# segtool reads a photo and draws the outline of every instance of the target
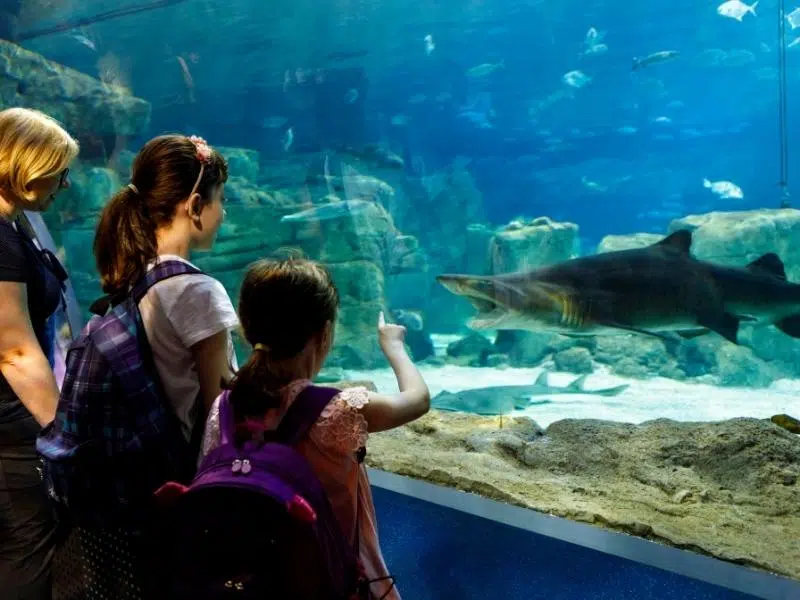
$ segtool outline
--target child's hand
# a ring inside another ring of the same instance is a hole
[[[400,352],[405,352],[404,340],[406,332],[406,327],[385,322],[384,313],[381,311],[378,318],[378,333],[379,343],[384,354],[388,356]]]

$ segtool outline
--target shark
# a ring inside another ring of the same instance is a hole
[[[487,416],[503,415],[515,410],[521,410],[530,406],[549,402],[531,400],[535,396],[548,396],[560,394],[590,394],[602,396],[617,396],[630,386],[625,384],[609,388],[586,390],[584,385],[588,375],[582,375],[564,387],[553,386],[549,384],[547,371],[542,371],[534,383],[529,385],[494,386],[490,387],[469,389],[457,392],[442,391],[432,399],[431,404],[434,409],[465,412]]]
[[[571,336],[590,336],[632,333],[658,337],[670,344],[712,332],[737,345],[741,322],[749,322],[758,325],[773,325],[792,338],[800,338],[800,284],[787,281],[784,265],[776,253],[764,254],[743,267],[723,265],[697,259],[691,254],[692,232],[681,228],[650,246],[581,257],[527,271],[489,276],[442,274],[435,279],[449,291],[470,301],[479,313],[466,324],[473,330],[506,329],[553,332]]]

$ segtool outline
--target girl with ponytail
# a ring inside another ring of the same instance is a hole
[[[263,260],[251,266],[245,276],[240,293],[239,314],[244,337],[253,346],[253,353],[231,382],[229,398],[237,424],[247,425],[240,430],[271,430],[277,427],[287,410],[320,371],[333,343],[339,295],[328,271],[318,263],[299,259],[277,261]],[[406,351],[404,343],[405,327],[385,323],[382,312],[378,317],[377,333],[380,345],[397,378],[400,392],[394,394],[376,394],[363,387],[346,388],[333,398],[297,448],[311,464],[324,487],[343,531],[353,545],[357,535],[360,558],[374,597],[399,600],[399,594],[391,582],[379,547],[375,513],[366,468],[357,459],[358,450],[365,446],[369,433],[395,428],[420,417],[429,410],[429,390]],[[218,399],[210,411],[203,442],[203,456],[220,444]]]
[[[200,137],[164,134],[147,142],[133,162],[130,182],[113,197],[102,211],[94,240],[94,251],[103,291],[112,299],[126,295],[134,284],[160,260],[178,260],[188,263],[191,251],[211,249],[224,216],[224,184],[228,177],[226,160]],[[190,440],[196,424],[201,434],[208,410],[221,389],[221,382],[230,378],[236,366],[230,330],[238,325],[234,307],[223,286],[206,274],[185,274],[160,281],[150,288],[139,305],[145,331],[164,390],[183,426],[184,434]]]

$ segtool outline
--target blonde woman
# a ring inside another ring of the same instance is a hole
[[[65,273],[53,255],[39,249],[18,219],[23,210],[44,211],[52,204],[57,193],[68,185],[69,166],[78,154],[78,144],[56,121],[41,112],[19,108],[0,111],[0,477],[0,588],[4,600],[38,600],[51,598],[51,565],[55,544],[55,522],[37,469],[39,465],[34,442],[40,429],[54,418],[59,390],[49,360],[53,342],[47,321],[59,306]]]

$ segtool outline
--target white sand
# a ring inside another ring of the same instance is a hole
[[[586,380],[586,389],[610,387],[626,383],[630,384],[629,388],[616,397],[604,397],[587,394],[540,396],[532,398],[539,401],[549,399],[550,403],[530,407],[514,414],[526,414],[543,427],[562,418],[589,418],[637,423],[657,418],[667,418],[683,421],[715,421],[738,417],[768,418],[775,414],[786,413],[795,416],[800,412],[800,380],[779,380],[768,388],[723,388],[706,384],[682,382],[664,378],[645,380],[628,379],[609,374],[607,369],[598,367]],[[526,385],[534,382],[543,368],[481,368],[452,366],[436,367],[421,365],[420,369],[433,396],[443,390],[456,391],[472,388],[506,385]],[[366,379],[374,382],[380,392],[393,392],[397,390],[396,379],[390,369],[345,372],[348,379]],[[575,379],[576,375],[551,371],[548,378],[551,385],[563,386]]]

